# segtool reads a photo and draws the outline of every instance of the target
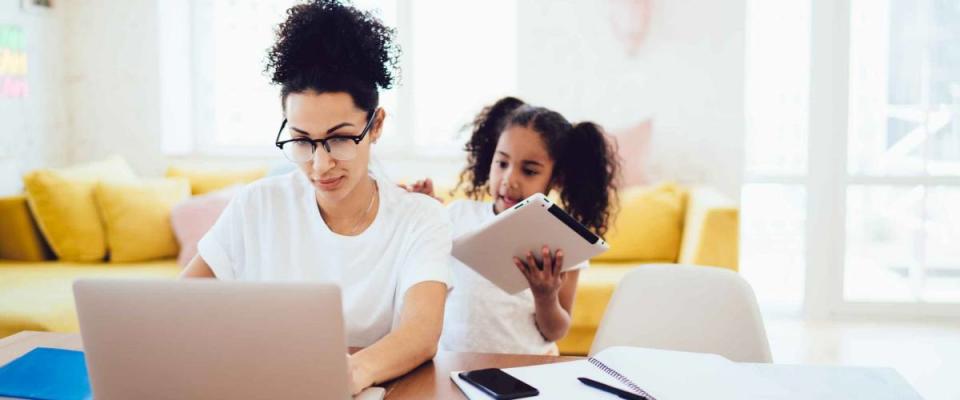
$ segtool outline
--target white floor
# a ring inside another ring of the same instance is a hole
[[[775,363],[868,366],[894,367],[927,400],[960,400],[960,321],[804,321],[798,317],[782,316],[764,316],[773,357]]]

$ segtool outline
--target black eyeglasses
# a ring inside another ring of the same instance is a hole
[[[280,138],[287,126],[287,122],[285,118],[276,137],[275,144],[283,153],[287,159],[295,163],[303,163],[312,159],[319,143],[332,158],[342,161],[347,161],[356,157],[359,143],[364,139],[371,127],[379,109],[375,109],[372,113],[360,135],[354,136],[335,136],[322,139],[313,139],[302,137],[281,141]]]

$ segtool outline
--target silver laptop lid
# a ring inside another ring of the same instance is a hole
[[[263,399],[292,398],[349,398],[345,344],[340,291],[336,285],[316,283],[246,282],[196,279],[183,281],[109,280],[80,280],[74,283],[74,291],[91,385],[96,399],[202,399],[225,398]]]

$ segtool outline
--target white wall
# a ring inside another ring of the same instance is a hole
[[[140,175],[160,175],[166,163],[161,151],[161,130],[158,20],[157,4],[155,0],[120,1],[106,0],[70,0],[55,3],[67,17],[64,32],[64,61],[67,66],[65,90],[67,94],[67,106],[71,114],[70,151],[69,158],[72,163],[98,159],[114,154],[122,155]]]
[[[744,40],[745,8],[743,0],[708,2],[693,0],[653,1],[650,35],[634,56],[628,56],[610,26],[611,8],[617,1],[557,0],[525,0],[518,3],[518,95],[531,102],[556,109],[574,120],[591,119],[614,131],[650,117],[654,118],[653,153],[650,168],[652,178],[713,184],[735,199],[739,190],[743,153]],[[52,30],[54,41],[42,50],[53,55],[62,48],[64,64],[63,97],[70,119],[62,107],[55,122],[67,129],[68,150],[53,156],[31,156],[23,169],[36,165],[86,161],[114,154],[123,155],[141,175],[159,175],[171,161],[162,150],[162,102],[160,62],[161,46],[157,0],[120,1],[98,0],[72,0],[56,3],[55,12],[65,15],[63,25]],[[449,183],[463,165],[463,159],[433,159],[410,155],[384,154],[380,159],[396,179],[431,175]],[[52,88],[60,87],[56,72],[51,72],[44,84]],[[38,105],[29,107],[35,114],[46,108]]]
[[[28,98],[20,100],[0,99],[0,120],[3,131],[0,137],[0,193],[20,190],[20,173],[42,166],[58,166],[98,159],[114,154],[123,155],[137,172],[144,175],[159,175],[167,163],[161,151],[160,82],[158,63],[157,3],[153,0],[123,1],[97,0],[75,0],[56,2],[51,10],[36,9],[22,10],[19,1],[5,0],[0,3],[0,24],[20,25],[24,28],[28,44],[30,93]]]
[[[28,62],[27,77],[29,92],[26,98],[0,98],[0,195],[19,192],[22,187],[21,174],[39,166],[63,165],[70,146],[62,140],[67,136],[68,124],[62,85],[62,31],[63,13],[58,9],[21,9],[20,1],[4,0],[0,2],[0,25],[20,27],[23,31]]]
[[[593,120],[614,131],[652,117],[654,121],[650,174],[653,179],[669,179],[715,185],[732,198],[739,198],[744,138],[745,1],[741,0],[712,1],[692,0],[650,1],[652,13],[647,40],[631,57],[611,26],[611,13],[622,13],[625,9],[610,9],[622,1],[548,0],[519,1],[519,94],[528,101],[555,109],[573,120]]]

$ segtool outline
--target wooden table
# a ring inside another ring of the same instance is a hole
[[[580,357],[542,356],[444,352],[440,351],[432,362],[425,363],[416,369],[386,385],[387,399],[426,399],[430,398],[445,399],[461,399],[465,398],[449,377],[451,371],[477,369],[495,367],[504,368],[576,360]],[[82,344],[79,334],[24,331],[0,340],[0,366],[5,364],[37,347],[47,347],[82,350]]]

